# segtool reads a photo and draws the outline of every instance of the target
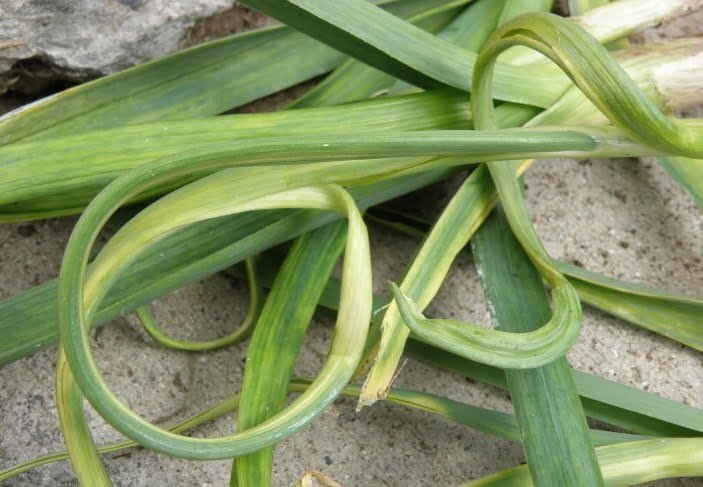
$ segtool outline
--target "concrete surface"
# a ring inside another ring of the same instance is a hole
[[[539,162],[527,175],[527,200],[537,228],[551,255],[612,276],[703,298],[703,214],[652,160],[619,160],[579,161],[555,160]],[[282,443],[276,453],[275,484],[290,485],[308,469],[319,470],[345,486],[397,486],[454,485],[524,461],[519,446],[423,413],[380,403],[355,414],[353,401],[343,399],[300,434]],[[221,351],[199,355],[160,350],[146,337],[131,315],[116,320],[93,338],[94,348],[106,377],[120,396],[145,417],[157,422],[170,422],[206,407],[239,388],[244,363],[246,343]],[[573,367],[698,407],[703,407],[703,355],[586,307],[582,335],[569,356]],[[55,412],[53,377],[56,348],[51,348],[0,369],[0,468],[63,447]],[[0,298],[7,297],[57,275],[62,251],[75,219],[69,218],[0,226]],[[157,301],[154,306],[158,321],[174,334],[204,338],[223,334],[246,313],[246,287],[223,276],[215,276]],[[230,461],[196,462],[173,459],[142,450],[107,455],[106,464],[117,486],[226,485]],[[395,384],[437,393],[475,405],[509,411],[510,405],[505,393],[408,360]],[[487,314],[471,259],[462,255],[429,310],[430,314],[488,323]],[[386,278],[398,278],[417,243],[371,224],[376,289],[382,292]],[[324,358],[331,333],[329,319],[315,319],[296,373],[313,375]],[[66,462],[37,469],[6,484],[11,486],[76,484]],[[232,432],[233,415],[197,430],[196,435],[211,436]],[[117,434],[91,414],[97,443],[117,438]],[[426,189],[421,200],[431,205],[443,196],[441,188]],[[703,485],[701,480],[687,479],[655,483],[664,486]]]

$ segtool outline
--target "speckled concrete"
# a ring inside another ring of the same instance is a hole
[[[551,255],[612,276],[703,298],[703,214],[652,160],[540,161],[527,175],[527,200],[537,229]],[[341,400],[301,434],[280,444],[276,455],[275,484],[290,485],[308,469],[318,470],[346,486],[397,486],[454,485],[524,461],[519,446],[422,413],[380,403],[355,414],[353,401]],[[226,350],[199,355],[161,350],[149,340],[131,316],[115,320],[93,337],[94,349],[108,381],[128,404],[149,419],[163,424],[205,408],[239,388],[244,362],[246,342]],[[568,358],[576,368],[698,407],[703,407],[702,355],[586,307],[582,335]],[[62,448],[53,395],[54,347],[0,369],[0,468]],[[63,219],[0,226],[0,299],[56,276],[62,251],[75,219]],[[225,332],[244,315],[247,301],[245,286],[218,275],[155,302],[154,310],[166,329],[181,336],[212,337]],[[226,485],[230,462],[193,462],[174,459],[141,450],[108,455],[105,463],[118,486],[188,485]],[[434,392],[475,405],[510,411],[505,393],[409,360],[397,379],[396,385]],[[470,258],[461,255],[430,309],[429,313],[487,323],[486,309]],[[398,278],[417,243],[371,225],[376,289],[382,292],[386,278]],[[314,322],[296,373],[313,374],[322,362],[331,333],[330,322],[321,317]],[[76,483],[66,462],[37,469],[6,484],[15,486],[32,485],[68,486]],[[233,415],[197,430],[196,435],[211,436],[232,432]],[[118,436],[92,413],[91,420],[99,444]],[[703,485],[695,479],[658,482],[665,486]],[[435,201],[443,196],[436,187],[425,192],[425,201]]]

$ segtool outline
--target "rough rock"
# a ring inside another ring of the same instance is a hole
[[[31,93],[45,90],[58,82],[80,82],[117,71],[165,55],[178,49],[207,39],[265,23],[263,16],[249,11],[232,0],[198,0],[184,1],[162,0],[1,0],[0,5],[0,94],[9,91]]]

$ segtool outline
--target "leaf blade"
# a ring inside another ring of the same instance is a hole
[[[466,91],[470,91],[470,77],[476,55],[386,14],[373,5],[363,0],[346,0],[342,2],[317,2],[313,0],[247,0],[247,4],[272,16],[354,57],[419,87],[434,88],[445,85]],[[568,80],[550,68],[515,67],[501,64],[496,82],[496,97],[503,100],[545,107],[551,104],[568,87]],[[514,89],[524,76],[529,76],[540,89],[528,86],[518,92]]]
[[[602,477],[588,433],[588,428],[575,384],[565,357],[561,357],[548,364],[535,369],[521,370],[506,369],[505,374],[522,434],[523,444],[532,478],[536,485],[603,485]],[[479,229],[472,239],[473,252],[491,314],[499,329],[515,332],[524,332],[537,329],[550,319],[550,309],[540,276],[511,230],[511,226],[498,207]]]

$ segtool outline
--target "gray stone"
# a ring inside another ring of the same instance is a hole
[[[57,81],[79,82],[119,71],[137,64],[165,55],[185,46],[207,39],[213,29],[221,36],[240,29],[263,23],[263,16],[253,14],[233,0],[202,0],[182,1],[160,0],[3,0],[0,4],[0,94],[10,91],[32,93],[44,90]]]

